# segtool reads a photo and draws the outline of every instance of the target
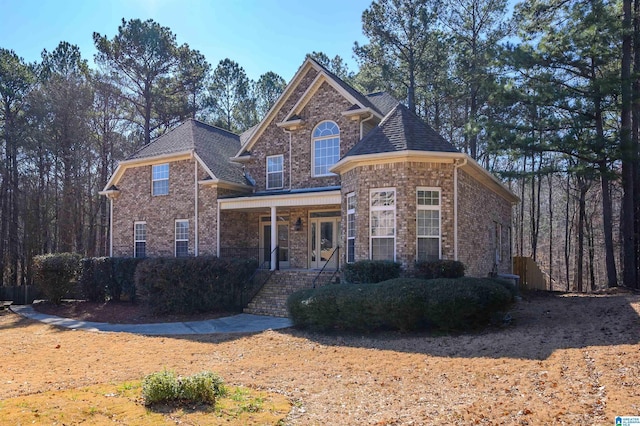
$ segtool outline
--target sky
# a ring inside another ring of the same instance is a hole
[[[192,48],[201,52],[213,68],[223,59],[229,58],[244,68],[249,78],[256,80],[264,73],[272,70],[289,82],[308,53],[321,51],[332,57],[339,55],[346,60],[350,70],[357,71],[357,66],[352,54],[354,42],[366,43],[367,39],[362,34],[361,14],[371,4],[370,0],[0,0],[0,48],[10,49],[28,62],[40,61],[43,48],[52,52],[62,40],[79,46],[82,55],[94,68],[93,57],[96,52],[92,36],[95,31],[112,39],[123,19],[151,19],[173,31],[179,45],[186,43]]]

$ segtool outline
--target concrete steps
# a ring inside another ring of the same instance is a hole
[[[312,287],[314,278],[318,275],[318,271],[298,270],[293,271],[282,270],[280,271],[274,271],[269,280],[252,300],[244,310],[244,312],[259,315],[266,315],[280,317],[288,317],[286,303],[288,296],[298,290]],[[333,274],[333,270],[328,272],[323,272],[316,285],[326,285]]]

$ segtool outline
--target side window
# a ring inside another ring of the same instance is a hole
[[[312,134],[312,176],[316,177],[323,176],[333,175],[329,170],[333,165],[339,161],[340,157],[340,131],[336,123],[329,121],[324,121],[317,125]]]
[[[284,184],[283,163],[283,155],[268,156],[266,160],[267,161],[266,168],[267,172],[266,179],[266,189],[278,189],[283,188]]]
[[[189,230],[189,224],[188,220],[175,220],[175,257],[183,257],[188,256]]]
[[[139,258],[146,257],[146,222],[142,221],[134,222],[134,257]]]
[[[152,165],[152,196],[168,195],[169,191],[169,164]]]
[[[395,240],[396,234],[395,219],[396,193],[395,188],[387,188],[383,189],[373,189],[370,193],[370,238],[371,260],[390,260],[395,261]]]
[[[347,262],[352,264],[355,260],[355,235],[356,231],[355,224],[356,199],[354,193],[347,194]]]
[[[420,261],[426,260],[431,261],[440,259],[440,247],[441,227],[440,210],[441,206],[440,197],[440,190],[437,188],[417,188],[417,213],[416,217],[417,223],[417,227],[416,231],[417,237],[417,260]]]

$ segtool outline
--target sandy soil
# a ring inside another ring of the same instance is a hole
[[[388,334],[378,335],[320,335],[293,330],[269,331],[257,334],[155,337],[74,331],[48,326],[8,313],[0,313],[0,335],[3,343],[0,347],[0,399],[50,390],[139,379],[147,374],[167,368],[184,375],[206,370],[217,371],[228,383],[278,392],[295,402],[286,424],[314,425],[329,424],[421,425],[432,424],[613,425],[615,415],[640,415],[640,294],[615,294],[594,296],[563,295],[528,297],[514,306],[512,326],[476,334],[444,336]]]

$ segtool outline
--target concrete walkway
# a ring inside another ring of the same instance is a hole
[[[166,323],[134,324],[117,324],[82,321],[43,314],[34,310],[31,305],[12,305],[10,309],[21,316],[48,324],[78,330],[106,332],[123,332],[146,335],[183,335],[225,333],[244,333],[259,332],[271,329],[280,329],[292,326],[291,319],[285,318],[247,314],[240,314],[228,317],[202,321]]]

